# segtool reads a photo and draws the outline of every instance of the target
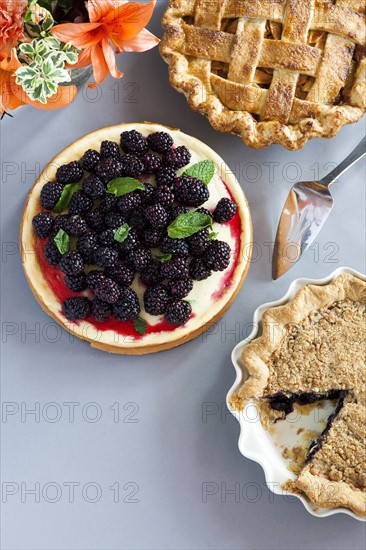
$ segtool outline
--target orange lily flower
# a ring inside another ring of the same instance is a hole
[[[105,80],[110,72],[115,78],[120,78],[124,75],[117,69],[112,43],[117,53],[124,51],[145,51],[152,48],[159,42],[158,38],[144,28],[151,18],[157,0],[151,0],[147,3],[130,2],[126,0],[89,0],[87,5],[90,23],[68,23],[55,26],[51,29],[51,33],[61,41],[66,43],[70,42],[73,46],[82,50],[77,63],[73,67],[81,68],[92,64],[95,82],[87,85],[93,88]]]
[[[47,104],[43,104],[38,101],[31,100],[22,87],[16,84],[15,72],[21,65],[17,57],[15,48],[11,51],[10,58],[4,54],[0,54],[0,115],[3,115],[7,109],[13,110],[20,106],[28,104],[43,110],[51,110],[61,108],[72,102],[75,98],[77,94],[77,90],[76,86],[59,86],[57,92],[52,96],[48,98]]]

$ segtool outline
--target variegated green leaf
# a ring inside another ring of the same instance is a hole
[[[21,43],[19,47],[20,51],[25,54],[31,56],[35,53],[32,43]]]
[[[46,38],[45,37],[44,41],[49,48],[56,50],[60,49],[61,44],[58,39],[52,36],[50,36]]]
[[[66,62],[70,64],[74,64],[76,63],[78,59],[78,55],[76,53],[72,52],[65,52]]]
[[[42,28],[44,32],[48,32],[54,24],[54,20],[50,13],[49,16],[43,20],[42,24]]]

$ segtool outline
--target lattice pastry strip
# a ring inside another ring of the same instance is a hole
[[[287,123],[291,112],[299,73],[282,69],[274,71],[273,77],[266,100],[261,112],[261,120],[273,120],[275,116],[282,123]],[[289,0],[284,16],[283,29],[281,38],[284,43],[306,44],[307,36],[311,25],[312,17],[314,10],[314,0]],[[290,70],[291,62],[288,66]]]

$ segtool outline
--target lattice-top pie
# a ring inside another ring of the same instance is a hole
[[[265,425],[282,418],[292,411],[295,403],[302,405],[332,398],[337,403],[335,411],[329,418],[324,432],[310,446],[305,463],[293,487],[305,493],[315,503],[324,507],[346,506],[359,515],[366,515],[366,475],[365,470],[366,448],[366,283],[355,276],[343,274],[332,283],[324,286],[308,285],[298,292],[294,299],[285,305],[268,309],[262,319],[262,335],[246,346],[243,355],[243,362],[249,373],[249,378],[232,400],[233,406],[241,410],[246,399],[255,399],[261,411],[261,419]]]
[[[258,148],[277,142],[290,149],[299,149],[311,137],[333,137],[344,124],[357,121],[365,112],[366,82],[365,45],[366,41],[365,0],[318,1],[314,0],[171,0],[162,22],[166,33],[161,43],[161,55],[170,66],[170,83],[187,96],[191,108],[207,116],[215,129],[240,135],[246,144]]]

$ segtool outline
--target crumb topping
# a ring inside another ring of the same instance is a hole
[[[270,394],[280,391],[321,391],[325,389],[357,389],[365,386],[366,380],[365,358],[366,354],[366,305],[348,299],[335,302],[330,306],[313,312],[301,323],[289,326],[285,336],[278,350],[273,353],[270,360],[268,383],[265,393]]]
[[[366,422],[366,394],[356,396],[352,394],[347,397],[342,408],[334,420],[326,439],[319,450],[314,457],[309,467],[311,474],[315,476],[321,476],[335,482],[340,481],[344,482],[353,488],[364,491],[366,490],[366,475],[364,470],[365,454]]]

